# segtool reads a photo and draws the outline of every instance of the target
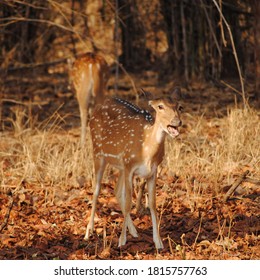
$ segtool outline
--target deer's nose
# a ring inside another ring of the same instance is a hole
[[[178,118],[174,118],[171,123],[173,126],[178,127],[182,125],[182,121]]]

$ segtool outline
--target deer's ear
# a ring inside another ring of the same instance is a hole
[[[153,100],[149,100],[148,104],[152,107],[154,108],[155,104],[154,105],[155,101]]]
[[[177,100],[177,101],[182,99],[181,88],[179,87],[175,87],[177,88],[174,88],[170,95],[171,97],[172,98],[176,100]]]
[[[140,88],[140,96],[144,96],[145,100],[149,101],[153,99],[153,94],[147,91],[146,91],[142,88]]]

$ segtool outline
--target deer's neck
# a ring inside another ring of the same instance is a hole
[[[164,150],[164,142],[166,134],[158,122],[154,121],[156,122],[151,126],[147,128],[146,127],[145,134],[143,148],[143,154],[144,158],[151,159],[155,157],[158,158],[158,161],[161,161],[163,156]]]

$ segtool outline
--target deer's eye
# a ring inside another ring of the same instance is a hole
[[[162,105],[158,105],[158,109],[161,110],[165,109],[164,108],[164,106]]]
[[[177,109],[179,110],[177,111],[183,112],[184,109],[180,104]]]

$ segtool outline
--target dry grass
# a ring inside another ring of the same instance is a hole
[[[259,140],[260,130],[259,113],[253,110],[239,109],[234,108],[228,112],[227,117],[207,119],[203,116],[196,117],[186,114],[185,118],[185,122],[188,126],[184,135],[176,142],[168,141],[167,163],[170,170],[185,179],[186,185],[190,185],[192,180],[196,179],[197,183],[202,191],[206,187],[210,187],[216,195],[223,186],[230,184],[233,176],[249,169],[252,176],[260,174],[260,159]]]
[[[52,200],[56,190],[65,190],[73,186],[77,187],[91,180],[92,172],[92,161],[90,139],[88,138],[86,148],[83,152],[79,147],[79,141],[73,130],[68,132],[61,129],[60,124],[64,121],[58,114],[54,114],[51,118],[40,124],[35,128],[27,128],[29,122],[26,115],[17,110],[15,120],[13,120],[13,132],[3,132],[0,139],[0,162],[2,166],[0,177],[1,181],[1,188],[5,190],[11,189],[13,191],[18,191],[25,183],[34,187],[39,187],[51,190],[49,199]]]
[[[248,169],[252,176],[260,173],[260,157],[259,142],[260,128],[259,115],[255,110],[231,109],[226,117],[208,119],[203,116],[193,116],[188,113],[184,115],[185,128],[181,137],[176,141],[166,141],[166,158],[165,163],[169,170],[182,178],[184,187],[194,192],[203,193],[207,188],[211,188],[216,195],[222,187],[229,184],[233,175]],[[13,122],[13,132],[2,132],[0,140],[1,188],[16,190],[25,183],[46,187],[56,188],[64,190],[68,187],[82,185],[85,181],[90,183],[92,175],[92,165],[91,142],[88,136],[86,148],[82,153],[78,143],[77,130],[65,131],[60,128],[60,123],[64,121],[57,113],[50,118],[33,129],[29,124],[34,122],[23,112],[16,110]]]
[[[179,140],[175,141],[167,141],[166,148],[166,164],[170,170],[185,179],[188,185],[192,178],[203,178],[216,189],[216,194],[219,190],[219,183],[224,178],[229,179],[232,174],[248,169],[252,175],[260,174],[260,158],[259,141],[260,129],[259,114],[254,110],[233,109],[228,112],[228,116],[221,119],[207,119],[203,116],[193,116],[186,114],[184,119],[187,126]],[[79,149],[77,131],[64,131],[60,127],[61,118],[57,115],[53,116],[33,129],[27,127],[31,120],[26,119],[26,113],[16,110],[16,117],[13,121],[13,132],[2,132],[0,142],[1,186],[7,188],[15,184],[16,188],[24,182],[60,188],[76,182],[78,178],[84,176],[87,181],[91,181],[92,165],[91,142],[88,137],[86,148],[83,152]],[[225,184],[230,184],[229,180]]]

